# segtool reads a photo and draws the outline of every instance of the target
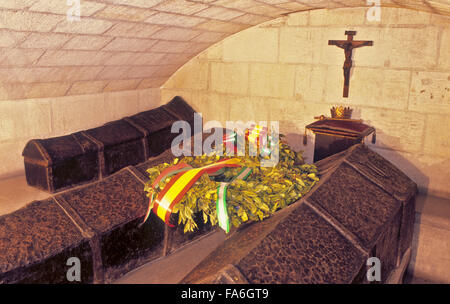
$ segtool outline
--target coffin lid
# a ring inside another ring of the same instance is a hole
[[[374,151],[364,144],[358,144],[349,149],[314,163],[318,168],[324,171],[332,170],[342,162],[345,162],[356,170],[366,178],[386,191],[400,201],[405,202],[417,192],[417,187],[416,183],[389,161]]]
[[[87,225],[91,227],[97,232],[104,233],[110,231],[112,228],[144,216],[148,201],[143,193],[144,181],[139,180],[128,167],[122,169],[116,173],[109,176],[100,181],[67,191],[56,196],[56,200],[64,199],[84,220]]]
[[[106,147],[124,143],[141,139],[146,135],[140,131],[125,120],[121,118],[121,120],[112,121],[100,127],[95,128],[84,131],[82,133],[93,140],[101,142],[102,145]]]
[[[118,144],[141,139],[145,136],[168,127],[178,120],[185,120],[191,122],[193,119],[195,111],[181,97],[177,96],[168,103],[158,108],[147,111],[119,120],[107,123],[103,126],[72,134],[58,137],[43,139],[33,139],[28,142],[24,148],[22,155],[28,161],[33,161],[44,166],[48,166],[58,161],[68,159],[101,149],[104,146],[112,146]]]
[[[136,125],[142,128],[149,133],[153,133],[161,130],[171,126],[174,122],[179,120],[178,117],[163,109],[163,106],[158,108],[154,109],[148,111],[142,112],[132,116],[124,118],[126,121],[134,125]]]
[[[189,121],[187,122],[193,121],[194,117],[195,110],[181,97],[180,96],[176,96],[169,102],[165,105],[162,105],[163,109],[182,120]]]

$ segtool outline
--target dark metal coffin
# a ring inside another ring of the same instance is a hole
[[[81,270],[81,283],[96,283],[111,282],[127,272],[147,262],[164,256],[211,231],[210,225],[202,225],[199,231],[185,234],[178,228],[169,228],[152,212],[146,223],[142,224],[149,203],[144,191],[144,185],[148,179],[145,170],[162,162],[170,161],[173,157],[170,148],[160,155],[140,164],[136,167],[129,166],[99,181],[60,193],[47,200],[33,202],[26,207],[10,214],[0,217],[0,283],[68,283],[66,276],[68,269],[67,260],[71,257],[80,258]]]
[[[129,123],[122,119],[108,123],[103,126],[80,132],[87,138],[96,143],[98,151],[99,162],[101,169],[101,177],[109,175],[127,166],[137,164],[146,160],[146,141],[145,134],[140,130],[133,126]]]
[[[179,134],[171,132],[171,127],[174,122],[180,120],[188,121],[193,131],[194,110],[180,97],[176,97],[166,105],[119,120],[108,123],[100,127],[64,136],[46,139],[34,139],[28,142],[23,152],[27,182],[31,186],[50,192],[55,192],[65,188],[103,178],[125,167],[143,162],[150,157],[156,156],[171,147],[172,140]]]
[[[14,212],[0,217],[0,283],[78,283],[67,279],[67,274],[72,264],[67,265],[69,258],[75,257],[79,259],[81,283],[90,283],[94,282],[93,263],[93,252],[87,235],[83,234],[59,205],[52,199],[41,201],[35,201],[25,207]]]
[[[110,282],[145,262],[162,256],[165,233],[165,223],[152,214],[145,224],[141,225],[146,211],[147,201],[143,193],[144,182],[139,172],[132,167],[128,167],[100,181],[67,191],[45,201],[36,201],[17,211],[0,217],[0,283],[70,283],[67,278],[68,266],[68,259],[74,257],[80,259],[81,283],[97,283]]]
[[[53,192],[72,185],[92,181],[98,179],[100,169],[97,154],[98,149],[96,144],[78,132],[70,135],[46,139],[33,139],[28,142],[23,151],[25,170],[28,185],[50,192]]]
[[[178,96],[175,96],[170,102],[165,105],[162,106],[163,109],[175,116],[178,117],[179,120],[183,120],[188,122],[191,126],[191,132],[194,133],[194,115],[196,112],[182,97]]]
[[[415,211],[415,199],[417,191],[417,185],[407,176],[395,166],[381,156],[365,146],[362,145],[347,157],[347,162],[356,169],[368,179],[394,197],[401,205],[401,217],[400,234],[400,238],[398,252],[398,259],[397,264],[404,255],[412,242],[414,225]]]
[[[55,196],[55,200],[76,219],[79,224],[96,233],[93,240],[97,256],[95,272],[99,282],[110,282],[147,261],[163,256],[163,247],[165,231],[165,223],[152,214],[144,225],[141,225],[147,209],[148,201],[144,194],[144,178],[134,167],[128,167],[102,180],[92,184],[65,192]]]
[[[321,180],[305,197],[262,222],[251,224],[238,230],[233,234],[183,279],[182,283],[371,283],[366,278],[368,258],[377,257],[381,263],[381,282],[389,282],[394,271],[411,246],[411,235],[413,227],[411,216],[414,212],[414,199],[416,192],[416,185],[389,162],[360,143],[343,152],[336,154],[317,163]]]

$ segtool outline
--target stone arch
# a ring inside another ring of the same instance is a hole
[[[378,3],[386,7],[406,7],[449,16],[449,5],[439,0],[374,0],[368,2],[364,0],[338,1],[310,0],[297,1],[263,0],[222,0],[218,1],[194,0],[82,0],[79,21],[68,22],[66,14],[76,12],[63,1],[28,0],[24,1],[4,0],[0,5],[0,47],[2,47],[0,77],[2,84],[0,88],[0,100],[8,100],[88,94],[159,87],[180,67],[200,52],[228,36],[260,23],[294,12],[355,7],[368,7]]]

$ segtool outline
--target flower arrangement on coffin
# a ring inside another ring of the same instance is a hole
[[[147,170],[150,180],[144,187],[150,202],[146,220],[151,210],[172,227],[171,214],[178,214],[178,225],[183,225],[184,233],[194,231],[198,226],[193,215],[201,211],[204,223],[210,222],[213,226],[218,224],[228,233],[231,225],[238,228],[242,223],[250,221],[261,221],[270,216],[279,209],[283,208],[296,201],[305,194],[318,182],[317,169],[314,165],[304,164],[302,153],[291,150],[287,144],[279,140],[279,161],[275,167],[260,167],[260,157],[254,156],[249,156],[247,148],[245,156],[236,156],[232,158],[226,156],[212,155],[204,155],[197,157],[176,158],[170,163],[163,163]],[[194,183],[188,179],[197,174]]]

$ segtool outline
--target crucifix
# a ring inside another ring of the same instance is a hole
[[[353,49],[365,46],[372,46],[374,41],[357,41],[353,40],[353,36],[356,35],[356,31],[345,31],[345,35],[347,35],[347,40],[329,40],[327,45],[335,45],[340,48],[344,49],[345,55],[345,60],[343,68],[344,72],[344,84],[343,97],[348,97],[349,85],[350,72],[352,65],[352,55]]]

